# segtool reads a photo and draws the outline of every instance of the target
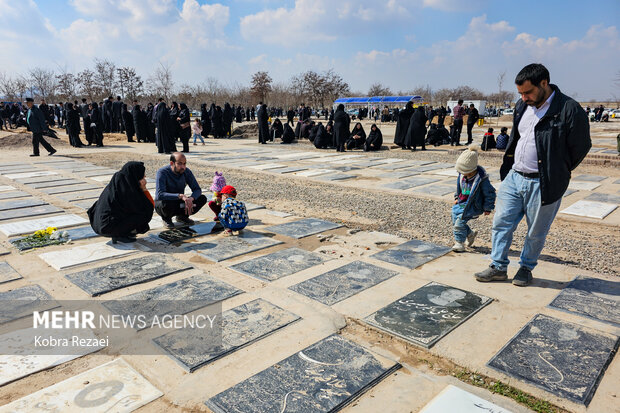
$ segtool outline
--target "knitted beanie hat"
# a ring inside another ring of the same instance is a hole
[[[211,192],[220,192],[225,185],[226,187],[226,179],[224,178],[222,173],[216,171],[214,176],[213,178],[213,182],[210,188]]]
[[[459,173],[463,174],[467,174],[472,172],[476,170],[478,165],[478,155],[479,145],[470,145],[459,157],[456,162],[455,168]]]

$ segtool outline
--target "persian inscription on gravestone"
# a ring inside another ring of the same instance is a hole
[[[213,241],[187,245],[186,249],[195,251],[199,254],[212,261],[217,262],[236,257],[247,253],[256,251],[276,245],[280,244],[283,242],[249,231],[244,231],[237,236],[216,238]]]
[[[616,325],[620,325],[620,282],[587,277],[583,276],[578,276],[565,287],[549,305],[550,307],[578,314],[598,320],[611,323]]]
[[[23,278],[9,263],[5,262],[0,262],[0,284],[3,283],[19,279]]]
[[[416,268],[449,252],[450,248],[427,242],[416,240],[412,240],[372,255],[371,258],[380,260],[397,265],[412,269]]]
[[[43,205],[34,207],[26,207],[18,209],[14,209],[2,211],[0,211],[0,220],[4,220],[34,216],[51,214],[59,212],[63,212],[63,209],[59,208],[55,206],[46,204],[47,205]]]
[[[174,243],[201,236],[209,234],[213,231],[218,223],[212,221],[198,224],[187,227],[176,228],[160,232],[158,235],[159,238],[169,243]]]
[[[168,353],[185,369],[191,373],[202,366],[263,338],[300,319],[297,315],[285,310],[262,299],[257,299],[226,311],[221,314],[220,326],[221,336],[216,335],[209,329],[200,329],[192,328],[177,330],[153,339],[153,341]]]
[[[283,235],[298,239],[319,233],[325,231],[335,229],[342,226],[328,221],[312,218],[308,218],[300,220],[268,227],[267,226],[266,231],[273,232],[277,234]]]
[[[430,401],[419,413],[507,413],[511,412],[496,405],[473,394],[452,385],[448,385],[442,392]],[[455,406],[459,407],[455,411]]]
[[[619,340],[616,336],[544,315],[538,314],[488,362],[488,366],[539,387],[557,396],[587,405],[593,396],[599,381],[618,348]]]
[[[400,367],[398,363],[379,357],[351,341],[336,335],[332,335],[306,348],[236,385],[216,395],[205,402],[208,407],[217,413],[236,411],[240,412],[269,413],[274,412],[274,406],[278,406],[276,411],[309,412],[317,413],[338,411]]]
[[[492,301],[490,298],[467,291],[433,282],[431,282],[370,315],[365,320],[372,325],[419,345],[429,348],[455,328]]]
[[[57,307],[58,305],[49,294],[43,288],[38,285],[30,285],[5,292],[0,293],[0,324],[15,320],[27,316],[31,316],[33,311],[42,311]]]
[[[329,259],[319,254],[310,252],[297,248],[289,248],[260,257],[254,258],[244,262],[233,265],[230,268],[241,273],[258,278],[265,281],[273,281],[323,263]]]

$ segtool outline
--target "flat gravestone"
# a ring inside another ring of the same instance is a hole
[[[65,230],[60,230],[67,235],[59,239],[48,239],[46,243],[36,242],[38,243],[32,243],[25,237],[13,239],[9,241],[14,247],[21,251],[53,245],[62,244],[69,241],[69,240],[74,241],[82,239],[86,239],[99,236],[92,229],[90,226],[76,228]]]
[[[418,177],[414,177],[384,185],[385,188],[396,189],[401,190],[405,190],[419,186],[425,185],[437,182],[441,180],[438,178],[424,177],[420,176]]]
[[[473,394],[452,385],[449,385],[427,404],[422,409],[419,413],[453,413],[458,411],[458,413],[511,413],[511,412]]]
[[[192,268],[192,266],[181,261],[176,260],[163,254],[153,254],[139,258],[111,264],[105,266],[68,274],[64,277],[92,296],[96,296],[122,288],[157,279],[182,271],[187,270]]]
[[[566,197],[576,192],[578,192],[578,190],[574,189],[568,188],[563,195],[563,197]]]
[[[21,413],[29,413],[43,411],[105,413],[103,412],[129,413],[164,395],[128,364],[124,360],[119,358],[50,386],[5,405],[1,409],[8,412]]]
[[[74,202],[71,203],[71,205],[82,209],[87,210],[93,205],[96,200],[97,199],[85,199],[87,200],[82,200]]]
[[[230,266],[230,268],[243,274],[257,278],[264,281],[273,281],[281,278],[307,269],[325,262],[329,259],[320,254],[310,252],[297,248],[289,248]]]
[[[607,203],[612,204],[620,205],[620,195],[606,194],[595,192],[586,197],[585,200],[592,201]]]
[[[27,185],[35,189],[38,189],[54,187],[59,186],[79,184],[84,182],[79,180],[73,179],[60,179],[62,180],[58,180],[50,182],[44,182],[28,184]]]
[[[190,226],[172,229],[160,232],[157,236],[164,241],[171,244],[194,238],[212,233],[218,224],[214,221],[211,221]]]
[[[23,278],[11,265],[6,262],[0,262],[0,284],[19,279]]]
[[[11,191],[15,190],[16,188],[10,185],[0,185],[0,192],[4,192]]]
[[[620,179],[619,179],[615,181],[614,180],[613,184],[620,184]]]
[[[282,174],[297,172],[306,170],[309,168],[301,167],[286,167],[284,168],[272,169],[271,172]]]
[[[306,177],[310,177],[322,175],[334,172],[336,171],[333,169],[312,169],[310,170],[303,171],[299,172],[296,172],[295,175],[300,176]]]
[[[567,208],[560,211],[561,213],[599,219],[603,219],[617,208],[618,205],[586,200],[579,200]]]
[[[265,209],[265,206],[252,203],[248,202],[244,202],[246,207],[246,209],[248,212],[250,211],[262,209]]]
[[[600,182],[608,178],[604,176],[591,175],[587,174],[582,174],[572,178],[572,180],[577,181],[596,182]]]
[[[464,290],[432,282],[401,298],[367,317],[365,320],[370,324],[413,343],[429,348],[446,335],[492,301],[490,298]]]
[[[443,163],[434,163],[427,165],[419,166],[411,168],[411,170],[414,170],[418,172],[426,172],[435,170],[440,169],[453,168],[454,166],[453,164]]]
[[[113,175],[100,175],[102,176],[97,176],[89,177],[89,179],[96,180],[94,181],[106,183],[110,182]]]
[[[30,285],[5,292],[0,293],[0,324],[6,323],[27,316],[31,316],[34,311],[42,311],[57,307],[58,305],[49,294],[43,288],[38,285]]]
[[[337,335],[332,335],[302,350],[255,375],[207,400],[205,404],[216,413],[237,412],[269,413],[274,412],[309,412],[318,413],[339,411],[401,366],[397,363],[383,358],[372,353],[355,343]]]
[[[341,267],[322,274],[290,287],[290,289],[317,301],[327,305],[332,305],[378,284],[399,274],[398,272],[389,270],[370,264],[360,261],[355,261]]]
[[[570,181],[568,188],[578,190],[586,190],[590,191],[596,189],[602,184],[594,182],[576,181]]]
[[[360,170],[362,168],[355,166],[340,166],[338,167],[331,167],[334,169],[341,172],[347,172],[356,170]]]
[[[404,171],[397,171],[379,175],[378,177],[380,178],[391,179],[401,179],[410,177],[421,174],[419,172],[407,170],[402,170]]]
[[[44,176],[40,177],[36,177],[20,179],[14,180],[18,183],[28,185],[41,183],[45,183],[56,182],[60,180],[66,180],[71,178],[69,178],[56,176]]]
[[[17,198],[28,197],[32,196],[29,193],[21,191],[9,191],[7,192],[0,192],[0,200],[12,199]]]
[[[52,205],[40,205],[42,206],[31,207],[27,207],[19,209],[15,209],[3,211],[0,211],[0,221],[4,220],[42,215],[52,214],[54,213],[63,212],[63,209],[57,207]]]
[[[212,261],[218,262],[236,257],[248,253],[256,251],[276,245],[281,244],[282,242],[259,234],[244,230],[243,232],[236,236],[222,237],[212,241],[189,245],[186,249],[191,251],[195,251],[199,254]]]
[[[307,218],[302,220],[271,226],[266,228],[266,231],[298,239],[322,232],[334,229],[341,227],[342,226],[328,221],[312,218]]]
[[[620,282],[587,277],[583,276],[578,276],[562,290],[554,300],[549,305],[549,307],[577,314],[605,322],[620,325]]]
[[[3,224],[0,224],[0,231],[7,236],[11,236],[34,233],[35,231],[47,228],[47,227],[64,228],[81,224],[88,223],[86,219],[77,215],[71,214],[62,215],[49,217]]]
[[[118,300],[108,301],[103,304],[111,313],[123,316],[132,315],[142,315],[146,317],[146,324],[151,325],[154,317],[160,318],[166,315],[185,314],[237,295],[244,292],[211,276],[202,274],[197,275],[126,296]]]
[[[96,189],[97,186],[87,183],[71,185],[50,188],[46,188],[42,189],[42,193],[43,192],[50,195],[71,192],[86,191]]]
[[[15,209],[19,209],[28,207],[32,207],[44,205],[47,205],[47,202],[36,198],[31,197],[26,199],[12,200],[0,201],[0,211],[5,211]]]
[[[293,214],[281,211],[266,210],[265,213],[266,213],[270,215],[282,218],[285,218],[293,216]]]
[[[489,361],[488,366],[541,388],[559,397],[588,405],[604,372],[618,348],[619,340],[616,336],[540,314],[538,314],[509,342]]]
[[[300,319],[300,317],[262,299],[257,299],[226,311],[221,314],[221,336],[214,334],[210,329],[197,329],[191,328],[176,330],[153,339],[153,341],[165,351],[187,371],[192,372],[201,367],[265,337],[290,324]]]
[[[380,252],[372,255],[371,258],[383,261],[411,269],[414,269],[449,252],[450,248],[427,242],[416,240],[411,240],[404,243]]]
[[[26,172],[18,173],[4,174],[5,177],[12,180],[27,178],[33,177],[44,176],[58,175],[58,173],[57,172],[45,171],[35,171],[33,172]]]
[[[281,168],[286,167],[286,165],[285,164],[277,163],[265,163],[267,164],[262,164],[254,165],[247,167],[250,169],[263,170],[267,170]]]
[[[103,168],[105,169],[91,170],[87,172],[81,172],[76,175],[78,175],[82,177],[89,178],[93,176],[100,176],[108,174],[113,174],[117,172],[117,170],[109,169],[107,169]]]
[[[452,169],[448,169],[439,171],[436,170],[431,173],[435,175],[454,177],[458,177],[459,176],[459,172],[457,172],[454,168],[450,168]]]
[[[122,243],[116,244],[109,242],[101,242],[99,243],[91,244],[74,247],[70,249],[56,251],[39,254],[39,257],[45,261],[50,266],[58,271],[76,266],[113,258],[118,258],[138,252],[138,248],[148,249],[136,243],[126,244]]]
[[[333,173],[335,174],[322,175],[316,178],[316,179],[326,181],[336,181],[345,180],[358,177],[355,175],[353,175],[341,173]]]
[[[432,185],[422,188],[414,189],[413,192],[430,195],[443,196],[452,193],[454,193],[456,189],[456,185],[440,184]]]
[[[99,188],[91,190],[79,192],[72,192],[59,194],[55,194],[54,196],[65,201],[69,202],[73,202],[92,199],[98,199],[103,189],[104,188]]]

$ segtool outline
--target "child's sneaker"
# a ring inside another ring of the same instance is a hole
[[[465,251],[465,247],[464,247],[463,243],[457,242],[456,241],[453,247],[452,246],[452,251],[457,252],[463,252]]]
[[[468,236],[465,242],[465,246],[468,247],[472,247],[474,243],[476,237],[478,233],[478,231],[474,230],[472,230]]]

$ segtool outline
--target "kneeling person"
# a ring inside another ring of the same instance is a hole
[[[175,228],[171,218],[176,217],[177,222],[191,225],[195,222],[188,217],[195,214],[205,205],[207,201],[200,188],[191,170],[186,167],[186,158],[181,152],[175,152],[170,157],[170,165],[161,168],[157,171],[156,178],[156,186],[155,209],[157,213],[161,216],[164,223],[167,228]],[[189,197],[184,194],[186,185],[193,191]]]
[[[249,220],[246,207],[244,203],[235,199],[237,195],[236,189],[232,186],[228,185],[221,189],[222,202],[221,211],[219,214],[219,221],[225,229],[227,234],[232,234],[232,231],[239,231],[246,227]]]

